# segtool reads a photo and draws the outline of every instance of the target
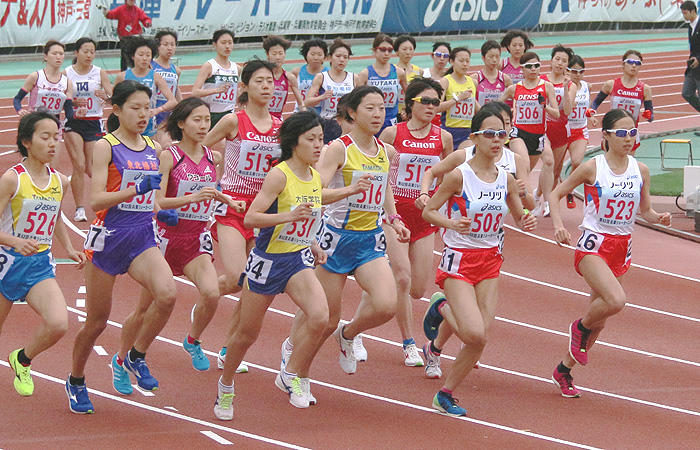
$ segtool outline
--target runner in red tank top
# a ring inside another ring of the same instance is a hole
[[[291,46],[291,42],[279,36],[269,36],[263,42],[263,47],[266,53],[268,61],[275,66],[273,73],[274,85],[274,89],[273,96],[270,102],[269,107],[270,114],[282,121],[282,113],[290,90],[291,90],[299,109],[303,106],[302,98],[298,88],[298,83],[297,78],[293,73],[286,71],[283,67],[286,57],[286,50]]]
[[[404,363],[408,366],[423,366],[423,361],[418,352],[412,332],[412,299],[420,299],[424,294],[433,272],[432,265],[433,235],[438,229],[422,220],[422,208],[434,190],[434,185],[430,192],[421,192],[421,179],[430,167],[452,152],[453,147],[451,134],[431,123],[442,95],[442,88],[437,81],[424,78],[415,78],[406,89],[406,113],[409,120],[387,128],[380,135],[380,140],[392,143],[397,151],[388,153],[391,161],[389,180],[394,194],[397,211],[411,232],[410,243],[400,243],[392,227],[384,227],[387,240],[387,252],[392,262],[391,266],[396,280],[399,306],[396,317],[402,335],[404,351]]]

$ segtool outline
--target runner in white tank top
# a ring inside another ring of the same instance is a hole
[[[588,83],[582,79],[585,71],[585,64],[583,59],[578,55],[574,55],[571,59],[567,70],[572,84],[569,90],[570,101],[572,105],[572,111],[568,119],[569,134],[567,147],[570,157],[571,173],[582,163],[584,154],[588,144],[589,135],[588,132],[588,122],[589,118],[587,113],[590,102],[590,92]],[[575,199],[572,193],[568,193],[566,197],[567,201],[567,207],[571,209],[576,207]],[[597,118],[590,118],[593,126],[597,126]],[[562,168],[558,168],[559,173]]]
[[[550,204],[556,242],[560,244],[572,244],[571,236],[564,226],[561,216],[559,202],[565,194],[583,183],[586,204],[581,228],[582,234],[576,243],[575,260],[575,269],[589,285],[596,296],[592,296],[589,308],[583,317],[574,321],[569,328],[569,349],[563,360],[555,369],[552,377],[564,397],[579,397],[580,393],[573,384],[570,372],[576,363],[584,365],[588,363],[588,352],[605,325],[605,321],[622,310],[627,298],[618,278],[629,269],[631,262],[631,234],[637,213],[648,222],[670,225],[671,219],[670,213],[659,214],[651,208],[649,184],[650,176],[648,167],[636,161],[630,154],[636,142],[637,129],[632,115],[625,110],[613,109],[604,116],[602,126],[605,153],[585,162],[552,192]]]

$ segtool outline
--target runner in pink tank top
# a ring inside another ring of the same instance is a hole
[[[481,106],[493,101],[499,101],[506,88],[512,84],[511,78],[499,69],[501,50],[500,44],[494,40],[488,40],[482,45],[481,50],[482,59],[484,62],[484,68],[471,77],[477,81],[477,101]]]
[[[287,99],[290,88],[297,104],[297,109],[303,107],[303,101],[299,91],[297,78],[293,73],[286,71],[283,67],[286,57],[286,50],[291,46],[291,42],[279,36],[269,36],[263,42],[263,47],[266,53],[268,61],[274,65],[273,75],[274,85],[274,91],[268,107],[270,114],[282,121],[282,115]]]
[[[509,76],[514,84],[522,81],[524,77],[522,69],[520,66],[521,62],[520,59],[524,53],[530,50],[534,45],[523,31],[518,30],[514,30],[506,33],[500,43],[500,46],[508,51],[510,55],[507,59],[503,60],[503,64],[501,69],[505,74]]]

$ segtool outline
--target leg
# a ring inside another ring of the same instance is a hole
[[[128,351],[133,347],[143,323],[144,317],[151,304],[153,303],[153,297],[147,288],[141,287],[140,292],[139,301],[135,310],[130,313],[125,319],[123,323],[121,335],[120,348],[118,354],[119,360],[124,360],[127,356]]]
[[[41,325],[35,330],[29,342],[25,348],[25,355],[30,359],[32,359],[45,350],[51,347],[63,337],[67,331],[68,327],[68,317],[65,300],[61,291],[55,279],[51,278],[42,281],[31,288],[26,298],[27,302],[37,314],[41,317],[42,321]]]
[[[196,305],[194,312],[194,319],[191,326],[189,335],[195,339],[199,339],[202,333],[213,317],[217,309],[219,297],[219,289],[217,275],[216,271],[209,255],[200,255],[189,263],[184,268],[184,272],[187,277],[194,282],[200,294],[200,298]]]
[[[86,164],[83,139],[78,133],[70,131],[64,134],[65,145],[71,161],[73,168],[70,181],[71,188],[75,202],[76,208],[84,206],[84,199]]]
[[[554,185],[554,156],[550,145],[548,141],[545,141],[544,149],[541,155],[542,169],[539,179],[539,186],[538,193],[543,196],[545,202],[547,201]]]
[[[553,183],[552,190],[554,189],[560,180],[561,173],[563,166],[564,159],[566,154],[567,146],[561,146],[563,147],[552,148],[554,160],[553,171]]]
[[[350,339],[363,332],[381,325],[390,320],[396,313],[397,304],[395,283],[392,283],[393,276],[387,260],[383,258],[377,258],[364,264],[356,269],[355,276],[358,283],[367,294],[366,301],[361,303],[352,321],[344,327],[343,334],[345,338]]]
[[[590,328],[603,322],[609,317],[620,312],[623,308],[626,302],[626,295],[619,281],[614,275],[603,259],[594,255],[588,255],[583,257],[579,265],[579,269],[587,283],[599,296],[591,302],[588,312],[584,316],[582,320],[583,326]]]
[[[221,295],[236,293],[242,289],[238,284],[240,277],[244,270],[249,251],[253,244],[253,241],[247,242],[237,229],[232,227],[223,225],[216,223],[220,252],[223,255],[227,255],[227,257],[221,259],[224,266],[224,274],[219,276],[219,287]]]
[[[12,307],[13,303],[8,300],[0,293],[0,336],[1,334],[3,325]]]
[[[696,111],[700,112],[700,99],[698,96],[698,88],[700,85],[700,80],[693,77],[692,70],[685,75],[682,90],[682,96]]]
[[[316,350],[316,353],[321,345],[331,336],[338,326],[342,308],[342,294],[347,278],[347,274],[339,274],[328,271],[321,266],[315,268],[315,273],[323,289],[328,304],[329,314],[327,327],[322,335]],[[292,334],[292,342],[299,338],[300,325],[305,319],[302,311],[298,311],[295,317],[295,322],[292,331],[297,330],[297,332]]]
[[[413,338],[411,323],[412,321],[412,306],[409,294],[411,287],[411,263],[409,259],[409,243],[399,243],[395,232],[391,226],[385,226],[384,231],[386,236],[387,248],[386,252],[390,259],[391,263],[391,269],[395,279],[397,295],[397,307],[396,320],[402,335],[402,339],[405,341]]]
[[[581,165],[584,155],[588,141],[586,140],[580,139],[571,143],[569,147],[569,151],[571,160],[571,172],[572,172]]]

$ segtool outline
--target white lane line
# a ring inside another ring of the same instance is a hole
[[[85,299],[76,299],[75,304],[76,302],[76,307],[80,308],[84,308],[85,306]]]
[[[108,352],[101,346],[95,345],[97,346],[93,346],[94,351],[100,356],[107,356],[108,354]]]
[[[78,316],[78,322],[84,322],[86,321],[85,317],[82,316]]]
[[[80,286],[78,289],[78,293],[81,294],[85,294],[86,292],[86,286]]]
[[[93,395],[163,415],[217,430],[242,436],[251,439],[287,448],[306,450],[306,448],[297,445],[255,434],[229,427],[223,426],[217,423],[210,422],[193,417],[160,408],[94,389],[88,387],[88,392]],[[32,376],[44,379],[61,385],[65,385],[66,381],[44,373],[32,370]],[[10,368],[9,364],[5,360],[0,360],[0,365]]]
[[[178,410],[177,408],[170,406],[165,406],[164,409],[166,409],[177,412]]]
[[[137,391],[143,395],[147,397],[154,397],[155,395],[153,392],[145,390],[140,387],[136,384],[132,384],[132,387]]]
[[[17,150],[15,149],[7,151],[1,152],[0,151],[0,156],[8,155],[9,154],[13,153],[17,153]]]
[[[233,445],[233,443],[213,432],[211,431],[205,430],[199,432],[203,434],[203,435],[209,438],[222,445]]]

